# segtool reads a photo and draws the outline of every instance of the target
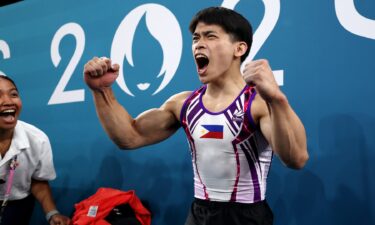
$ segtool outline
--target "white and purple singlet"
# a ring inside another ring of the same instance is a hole
[[[181,111],[181,123],[186,133],[191,152],[194,174],[195,198],[213,201],[252,203],[260,201],[265,199],[266,185],[267,177],[273,154],[272,149],[262,134],[258,126],[255,125],[250,112],[251,104],[256,94],[255,89],[246,86],[228,108],[220,112],[211,112],[206,109],[202,102],[202,98],[207,86],[203,86],[194,92],[186,99]]]

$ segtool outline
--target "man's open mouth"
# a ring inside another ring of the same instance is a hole
[[[207,56],[203,54],[196,54],[195,57],[196,64],[198,69],[198,73],[203,73],[206,69],[209,63],[209,60]]]

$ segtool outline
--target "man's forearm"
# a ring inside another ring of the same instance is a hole
[[[102,125],[104,129],[110,138],[114,141],[116,145],[123,149],[134,148],[132,143],[135,138],[136,134],[133,124],[133,119],[127,111],[117,101],[111,88],[107,88],[99,92],[100,91],[93,91],[93,95],[96,108],[97,114]]]
[[[268,104],[270,115],[272,127],[272,144],[275,151],[286,165],[289,167],[297,169],[302,168],[305,164],[308,158],[307,148],[306,141],[306,135],[304,127],[302,123],[299,118],[290,106],[286,97],[282,95],[275,100]]]

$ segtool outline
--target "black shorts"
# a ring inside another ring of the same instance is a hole
[[[192,204],[188,217],[184,225],[273,225],[273,214],[269,206],[265,200],[256,203],[248,204],[244,203],[226,202],[215,202],[197,199],[195,199]]]
[[[30,221],[33,211],[35,203],[35,197],[30,194],[29,196],[23,199],[19,200],[8,201],[6,206],[5,206],[1,220],[0,225],[28,225]],[[1,205],[3,201],[0,201]]]

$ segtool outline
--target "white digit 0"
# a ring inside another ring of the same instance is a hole
[[[155,4],[144,4],[134,9],[123,19],[118,28],[113,39],[111,50],[111,57],[112,61],[118,63],[122,69],[124,57],[132,68],[134,65],[132,53],[133,49],[133,42],[135,31],[142,17],[145,16],[146,25],[151,35],[160,43],[163,53],[163,64],[157,77],[163,77],[161,84],[152,95],[156,94],[166,87],[173,77],[178,67],[182,52],[182,36],[179,24],[175,16],[168,9],[161,5]],[[129,89],[126,84],[123,70],[120,70],[119,75],[116,81],[122,90],[130,96],[135,96]],[[148,88],[149,83],[145,83],[137,85],[139,89],[144,90]],[[161,24],[160,21],[164,21]]]
[[[280,12],[280,0],[262,0],[265,6],[265,12],[264,17],[255,33],[254,32],[252,48],[249,55],[242,64],[242,69],[246,62],[253,60],[255,56],[258,52],[269,36],[274,28],[278,20]],[[273,71],[276,81],[281,87],[283,84],[284,70],[278,70]],[[225,0],[222,2],[222,6],[227,8],[234,9],[237,4],[240,0]]]
[[[10,49],[8,44],[4,40],[0,40],[0,50],[3,54],[3,59],[7,59],[10,58]],[[0,70],[0,74],[6,75],[5,74],[5,73],[1,71]]]
[[[356,9],[354,4],[354,0],[335,0],[335,9],[337,17],[340,23],[345,29],[354,34],[371,39],[375,39],[375,20],[368,19],[360,14]]]
[[[50,99],[49,100],[48,105],[54,104],[58,104],[76,102],[84,101],[84,89],[66,91],[65,88],[71,77],[83,53],[85,44],[85,35],[83,30],[81,26],[75,23],[67,23],[60,28],[56,33],[53,38],[51,45],[51,58],[54,65],[56,67],[58,66],[61,60],[61,57],[59,53],[59,46],[62,39],[67,35],[73,35],[76,40],[76,47],[74,53],[67,66]]]

